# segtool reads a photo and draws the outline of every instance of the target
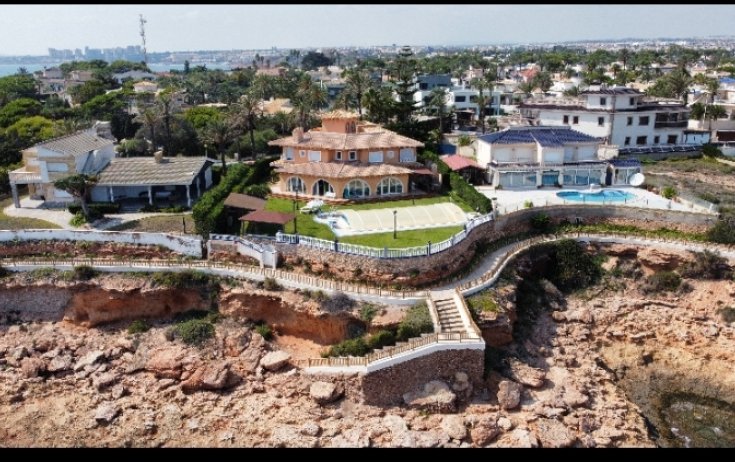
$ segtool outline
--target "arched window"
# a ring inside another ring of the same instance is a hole
[[[334,197],[334,189],[330,183],[322,179],[321,179],[314,183],[312,190],[312,194],[315,196],[324,196],[326,195]]]
[[[388,195],[403,194],[403,184],[399,179],[391,177],[387,177],[380,181],[377,187],[377,195]]]
[[[368,184],[364,181],[359,179],[355,179],[350,181],[345,187],[343,194],[344,199],[357,198],[361,198],[366,197],[370,195],[370,188]]]
[[[287,181],[287,189],[289,192],[293,192],[306,193],[306,188],[305,184],[300,177],[294,176],[296,177],[290,177]]]

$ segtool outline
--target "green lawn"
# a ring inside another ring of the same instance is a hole
[[[335,240],[335,235],[327,225],[315,222],[312,215],[300,213],[298,210],[306,205],[307,201],[298,201],[297,209],[295,212],[298,231],[300,235],[310,236],[328,240]],[[268,198],[266,205],[265,210],[289,213],[294,213],[294,206],[292,200],[279,198]],[[286,224],[284,228],[284,232],[294,234],[294,223],[293,221]]]
[[[354,236],[341,237],[339,241],[343,242],[381,248],[385,247],[392,248],[400,248],[426,245],[428,241],[435,243],[443,241],[462,230],[463,226],[454,226],[452,227],[433,228],[427,229],[398,231],[396,240],[393,237],[393,232],[382,233]]]
[[[415,199],[407,199],[391,201],[345,205],[335,206],[334,209],[345,209],[360,210],[381,209],[390,208],[390,209],[413,206],[438,204],[439,203],[451,202],[458,206],[465,212],[472,212],[473,210],[468,206],[462,202],[452,201],[449,196],[439,196],[435,197]]]
[[[0,229],[5,230],[34,229],[58,229],[60,227],[53,223],[44,220],[24,217],[12,217],[8,216],[3,213],[4,208],[12,204],[12,199],[10,198],[0,201]]]

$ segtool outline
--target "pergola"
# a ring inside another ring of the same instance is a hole
[[[240,221],[245,222],[281,225],[282,229],[283,226],[291,221],[295,218],[295,215],[291,213],[286,213],[262,210],[256,210],[245,215],[240,218]]]

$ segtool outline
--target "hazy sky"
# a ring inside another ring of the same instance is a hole
[[[0,5],[0,55],[47,55],[47,48],[102,48],[140,44],[138,14],[142,13],[147,20],[146,30],[148,51],[175,51],[213,49],[283,48],[364,45],[443,45],[540,42],[637,37],[641,38],[726,35],[735,35],[735,5],[600,5],[339,5],[209,5]]]

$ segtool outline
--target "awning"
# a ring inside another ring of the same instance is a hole
[[[294,219],[296,215],[289,213],[285,213],[261,210],[257,210],[245,215],[240,218],[241,221],[245,221],[261,223],[266,223],[284,225]]]
[[[236,193],[230,193],[224,202],[224,205],[236,208],[250,210],[260,210],[264,209],[266,201],[263,199],[248,195]]]

